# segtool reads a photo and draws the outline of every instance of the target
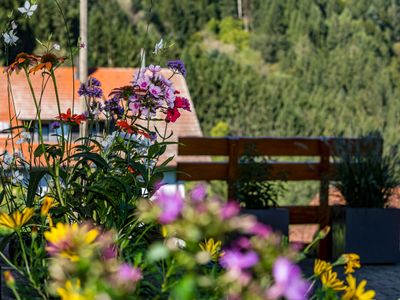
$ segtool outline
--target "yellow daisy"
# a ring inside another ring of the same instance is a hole
[[[367,281],[363,279],[357,287],[356,278],[351,275],[348,275],[346,279],[348,284],[348,287],[346,287],[345,292],[342,297],[342,300],[373,300],[375,297],[375,291],[371,290],[366,291],[364,290],[367,283]]]
[[[323,261],[325,260],[316,259],[314,262],[314,275],[317,276],[322,276],[320,275],[327,271],[332,270],[332,266],[329,262]]]
[[[41,216],[46,217],[48,213],[51,208],[55,206],[55,201],[53,197],[47,196],[44,199],[44,200],[41,207]]]
[[[322,273],[321,278],[322,285],[326,288],[329,288],[334,290],[335,291],[341,291],[346,289],[346,288],[343,281],[339,280],[337,277],[338,274],[330,269]]]
[[[200,247],[202,251],[208,252],[210,256],[212,261],[217,261],[219,257],[223,255],[223,253],[221,253],[221,248],[222,244],[221,241],[219,241],[215,242],[213,238],[211,238],[199,244],[199,248]]]
[[[92,253],[93,247],[95,244],[96,240],[100,234],[99,230],[95,228],[90,228],[90,226],[86,224],[81,225],[75,224],[67,224],[57,223],[55,227],[51,227],[49,232],[48,230],[43,234],[48,242],[46,249],[51,255],[58,255],[75,262],[79,261],[80,257],[89,257]]]
[[[360,268],[361,266],[360,262],[360,258],[358,254],[352,253],[348,253],[350,254],[343,254],[346,264],[345,269],[345,274],[349,274],[355,272],[354,268]]]
[[[9,215],[5,213],[0,213],[0,225],[13,230],[19,229],[27,223],[32,217],[34,213],[34,212],[33,208],[25,208],[22,213],[17,210],[15,211],[10,215]]]

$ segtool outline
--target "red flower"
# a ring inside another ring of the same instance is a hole
[[[66,113],[62,113],[57,117],[55,117],[61,121],[68,123],[80,125],[82,121],[84,121],[86,120],[86,116],[82,114],[78,115],[79,114],[72,114],[71,110],[69,107]]]
[[[176,97],[174,104],[175,104],[174,107],[179,108],[181,108],[190,112],[190,103],[188,99],[183,97]]]
[[[150,136],[146,131],[139,129],[135,126],[133,125],[129,125],[127,121],[124,121],[120,120],[116,122],[116,126],[120,128],[123,131],[129,134],[140,134],[147,138],[150,138]]]
[[[175,122],[180,116],[181,115],[177,107],[172,108],[174,109],[169,108],[167,111],[167,115],[165,120],[168,122]]]

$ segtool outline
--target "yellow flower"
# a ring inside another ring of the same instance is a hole
[[[373,300],[375,296],[375,291],[372,290],[366,291],[364,289],[367,283],[367,281],[366,280],[362,280],[358,286],[357,288],[356,278],[351,275],[348,275],[346,279],[348,283],[348,287],[346,287],[345,292],[342,297],[342,300]]]
[[[35,211],[31,208],[25,208],[21,214],[18,210],[17,210],[10,215],[8,215],[5,213],[0,213],[0,226],[2,226],[15,230],[15,229],[19,229],[29,221],[32,217]]]
[[[314,274],[315,276],[319,276],[325,272],[331,270],[332,270],[332,265],[328,262],[318,259],[316,259],[314,263]]]
[[[322,273],[321,277],[321,281],[324,287],[332,289],[335,291],[341,291],[346,289],[346,288],[343,281],[339,280],[337,277],[338,274],[330,269]]]
[[[100,233],[98,229],[94,228],[91,229],[89,225],[85,224],[81,225],[75,224],[67,224],[57,223],[56,227],[51,227],[49,232],[48,230],[43,234],[48,242],[46,249],[50,255],[58,255],[64,258],[66,258],[74,262],[79,261],[80,257],[89,257],[92,253],[93,247],[95,244],[96,240]]]
[[[3,275],[4,275],[6,285],[11,288],[13,288],[15,285],[15,280],[13,276],[10,271],[4,271]]]
[[[167,227],[163,225],[161,228],[161,233],[164,239],[165,238],[168,236],[168,232]]]
[[[67,280],[64,287],[59,287],[57,290],[57,294],[60,296],[61,300],[85,300],[92,299],[92,297],[88,298],[87,295],[82,294],[81,289],[80,281],[78,279],[75,285],[73,285],[71,281]]]
[[[49,196],[46,196],[44,199],[44,200],[41,207],[41,216],[46,217],[48,213],[51,208],[55,206],[54,198]]]
[[[213,238],[211,238],[199,244],[199,248],[200,247],[202,251],[208,252],[211,258],[211,260],[216,261],[217,261],[220,256],[223,256],[223,253],[220,252],[222,244],[221,241],[219,241],[215,242]]]
[[[346,264],[345,269],[345,274],[349,274],[354,272],[355,271],[354,268],[360,268],[361,266],[360,262],[360,258],[358,254],[352,253],[348,253],[350,254],[343,254]]]

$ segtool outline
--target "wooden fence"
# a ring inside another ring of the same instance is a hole
[[[178,156],[227,156],[228,160],[224,162],[215,161],[205,162],[178,162],[177,169],[177,179],[185,181],[198,181],[221,180],[228,182],[228,196],[233,197],[233,186],[239,175],[240,157],[247,154],[249,146],[256,155],[274,157],[319,157],[318,161],[310,162],[273,162],[267,164],[269,177],[265,179],[272,180],[301,181],[310,180],[320,181],[319,206],[289,206],[290,224],[319,224],[321,228],[332,224],[332,207],[328,204],[329,190],[329,182],[335,178],[336,164],[329,159],[337,152],[340,146],[350,152],[359,151],[362,155],[372,151],[382,152],[383,140],[379,138],[367,139],[313,137],[309,138],[297,137],[282,138],[266,137],[255,138],[245,137],[227,137],[219,138],[197,137],[184,137],[179,139]],[[332,242],[331,232],[327,238],[321,241],[319,247],[319,257],[325,259],[331,258]]]

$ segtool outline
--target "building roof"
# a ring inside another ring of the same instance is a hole
[[[8,93],[12,92],[15,110],[19,120],[34,120],[36,117],[36,110],[32,95],[31,95],[28,83],[23,72],[18,73],[13,73],[10,78],[11,82],[11,91],[8,91],[7,84],[7,77],[5,73],[0,74],[0,100],[2,104],[0,106],[0,122],[9,122],[9,116]],[[172,79],[173,84],[176,89],[180,91],[182,96],[189,99],[191,106],[191,112],[181,111],[181,117],[174,123],[168,124],[168,131],[174,131],[171,140],[177,141],[178,137],[187,136],[202,136],[202,132],[200,126],[192,100],[184,77],[180,75],[175,75]],[[68,108],[72,108],[74,103],[74,113],[81,113],[80,106],[80,100],[77,93],[79,86],[79,80],[72,81],[76,70],[71,67],[60,67],[55,72],[61,107],[61,111],[65,113]],[[133,78],[135,72],[135,68],[97,68],[90,70],[90,76],[99,80],[102,84],[103,91],[106,96],[110,93],[112,89],[124,86],[129,85]],[[47,84],[45,91],[41,97],[41,116],[42,120],[54,120],[58,113],[54,87],[51,80],[46,82],[46,77],[42,77],[41,72],[37,72],[36,75],[32,75],[32,84],[36,93],[36,97],[39,99],[42,85]],[[171,145],[168,149],[165,157],[176,155],[177,149],[177,145]],[[164,69],[160,72],[168,79],[173,73],[168,69]],[[0,150],[4,149],[5,140],[3,138],[0,142]],[[190,157],[181,159],[190,161]],[[176,164],[177,160],[175,159],[172,164]]]

